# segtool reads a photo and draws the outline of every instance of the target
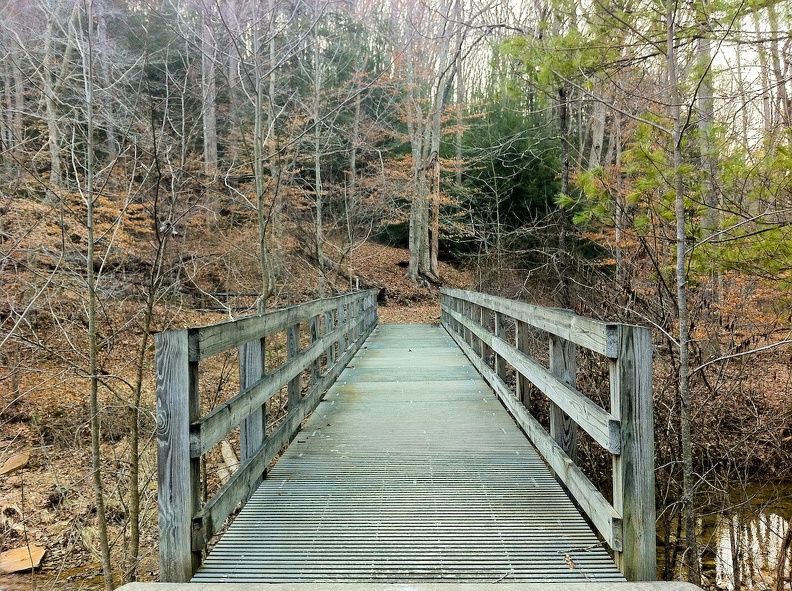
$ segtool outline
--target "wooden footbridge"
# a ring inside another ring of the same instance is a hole
[[[160,581],[203,583],[335,583],[430,585],[434,583],[602,583],[612,587],[622,581],[647,581],[655,579],[655,525],[650,331],[646,328],[593,321],[563,310],[542,308],[484,294],[447,289],[442,294],[442,325],[377,325],[376,291],[362,291],[212,326],[162,333],[157,337]],[[202,408],[200,363],[229,350],[238,350],[240,393],[211,409]],[[613,455],[613,492],[610,501],[598,491],[575,464],[579,429]],[[602,408],[575,388],[576,348],[592,350],[609,366],[608,408]],[[238,428],[242,466],[208,499],[204,457]],[[529,411],[539,393],[549,398],[549,433]],[[273,425],[268,407],[277,397],[286,398],[287,414]],[[285,344],[285,357],[278,366],[273,348]]]

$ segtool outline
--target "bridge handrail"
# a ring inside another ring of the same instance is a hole
[[[652,347],[650,330],[644,327],[602,322],[580,316],[568,310],[545,308],[488,294],[444,288],[442,292],[442,323],[496,393],[614,552],[617,564],[630,581],[656,580],[656,562],[653,417],[652,396]],[[610,410],[603,409],[575,388],[576,344],[609,358]],[[577,426],[581,427],[613,456],[613,503],[609,502],[576,465]],[[529,381],[550,399],[550,435],[528,409],[527,388]],[[545,367],[528,356],[528,326],[549,333],[549,368]],[[506,341],[506,318],[515,324],[515,343]],[[508,363],[516,372],[516,392],[506,383]]]
[[[160,580],[164,582],[187,582],[198,568],[204,547],[240,502],[245,502],[260,483],[270,463],[298,431],[304,418],[313,411],[324,393],[332,384],[366,339],[377,322],[377,290],[367,290],[314,301],[232,321],[196,328],[164,332],[156,335],[159,538],[160,550]],[[199,361],[235,348],[239,350],[240,392],[205,415],[200,415]],[[202,500],[201,458],[238,425],[240,430],[241,466],[210,499]],[[266,433],[266,402],[284,387],[288,388],[288,413],[274,432]],[[265,374],[265,339],[278,333],[286,333],[287,360]],[[311,345],[301,351],[299,333],[301,324],[308,322]],[[310,387],[301,397],[302,372],[311,368]]]

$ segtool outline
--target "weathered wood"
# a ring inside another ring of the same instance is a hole
[[[504,341],[506,340],[506,329],[504,320],[505,316],[502,312],[494,312],[494,335]],[[507,364],[502,356],[498,354],[495,354],[494,365],[495,372],[501,379],[505,381],[507,377]]]
[[[339,302],[337,306],[337,326],[342,326],[346,324],[345,312],[345,308],[343,302]],[[341,337],[343,338],[339,339],[337,347],[338,347],[337,357],[341,357],[341,356],[347,348],[348,340],[345,335]]]
[[[324,334],[326,335],[330,333],[335,329],[334,314],[334,310],[329,310],[325,312],[325,330]],[[332,344],[327,350],[326,357],[328,367],[336,361],[336,345]]]
[[[191,429],[190,453],[194,457],[199,457],[225,437],[227,433],[253,412],[286,385],[321,354],[323,350],[342,338],[350,329],[349,325],[343,325],[321,338],[315,343],[270,373],[264,378],[217,407],[209,413],[194,422]]]
[[[266,402],[256,408],[252,409],[248,417],[243,420],[240,425],[240,439],[241,463],[246,463],[258,452],[264,442],[266,431]],[[264,339],[257,339],[243,345],[239,349],[240,391],[244,391],[260,381],[264,375],[265,355]]]
[[[549,369],[551,374],[568,386],[575,389],[576,383],[576,348],[574,343],[551,334],[549,338]],[[573,462],[577,462],[577,426],[574,421],[555,404],[551,402],[550,413],[550,435]]]
[[[307,321],[314,316],[358,300],[369,294],[376,294],[376,290],[365,291],[313,301],[272,311],[262,315],[257,315],[198,328],[191,329],[190,356],[191,361],[199,361],[227,350],[237,348],[247,342],[287,330],[292,325]]]
[[[567,488],[608,544],[614,549],[622,550],[622,522],[619,514],[550,436],[546,432],[539,422],[534,418],[516,398],[505,382],[498,377],[496,373],[479,358],[469,345],[451,330],[448,331],[466,355],[492,388],[554,472]]]
[[[187,582],[199,564],[201,553],[207,540],[241,501],[245,501],[258,484],[275,454],[285,445],[352,357],[376,324],[376,312],[359,315],[358,338],[348,336],[355,328],[354,322],[344,322],[333,328],[333,312],[338,310],[342,319],[344,307],[362,310],[366,301],[376,308],[375,289],[276,311],[264,315],[202,328],[157,334],[157,432],[158,436],[161,581]],[[239,347],[241,392],[204,417],[200,417],[198,389],[198,361],[232,347]],[[239,425],[244,464],[201,510],[200,457],[219,442],[235,425]],[[269,398],[286,384],[290,385],[291,412],[271,440],[266,437],[264,405]],[[288,360],[269,375],[265,375],[263,339],[267,334],[287,330]],[[302,371],[310,365],[314,379],[310,390],[301,401],[297,381]],[[341,340],[344,354],[336,355],[325,376],[320,376],[320,357],[335,348]],[[299,323],[309,321],[312,344],[304,351],[299,350]],[[327,324],[324,336],[319,336],[319,318],[323,314]]]
[[[486,337],[483,334],[483,329],[478,330],[470,330],[472,349],[481,359],[483,351],[482,345],[483,341]],[[481,325],[481,306],[471,302],[470,309],[470,313],[468,321],[474,323],[470,326],[476,326],[478,329]]]
[[[566,413],[597,442],[612,453],[620,453],[619,421],[613,416],[578,391],[557,379],[552,373],[505,341],[494,336],[472,321],[450,312],[454,316],[481,340],[485,341],[514,368],[538,388]],[[475,354],[479,353],[471,347]]]
[[[493,332],[492,328],[493,324],[493,313],[490,309],[482,307],[480,310],[480,315],[479,324],[488,332]],[[484,361],[488,366],[493,367],[493,352],[490,346],[486,342],[482,342],[481,347],[481,354]]]
[[[255,489],[255,474],[265,470],[280,451],[297,433],[302,422],[316,407],[325,391],[332,385],[373,329],[374,325],[367,327],[362,337],[341,356],[338,361],[309,391],[272,434],[267,439],[265,444],[258,455],[232,475],[228,482],[209,500],[200,512],[196,512],[193,522],[193,545],[203,547],[234,510],[240,501],[248,498]],[[349,327],[340,327],[335,330],[340,331]]]
[[[443,288],[442,292],[452,296],[505,314],[513,318],[527,323],[535,327],[611,358],[615,358],[616,350],[615,325],[605,323],[579,316],[569,310],[541,307],[522,302],[480,293],[448,288]]]
[[[199,496],[200,465],[198,460],[190,458],[190,423],[198,418],[197,364],[189,361],[189,334],[187,330],[159,333],[155,338],[156,349],[158,484],[159,529],[160,533],[160,580],[164,582],[188,582],[200,563],[200,552],[193,552],[191,542],[191,517],[198,510],[200,501]]]
[[[291,325],[287,330],[287,357],[290,361],[296,358],[300,350],[300,324]],[[293,409],[299,401],[301,392],[301,382],[302,370],[289,381],[287,390],[288,392],[288,410]]]
[[[315,316],[311,318],[309,325],[310,338],[312,346],[319,338],[319,316]],[[317,357],[312,364],[311,379],[311,384],[315,384],[318,382],[321,372],[321,357]]]
[[[652,391],[652,352],[651,331],[643,327],[620,325],[618,329],[618,358],[610,363],[611,411],[621,420],[621,455],[613,457],[614,507],[623,516],[624,542],[625,551],[616,555],[617,565],[630,581],[647,581],[656,579],[656,555],[653,408]]]
[[[530,329],[528,324],[519,320],[515,320],[515,348],[522,353],[529,357],[530,337]],[[530,381],[521,373],[517,372],[516,381],[517,397],[530,412],[532,403],[530,399]]]

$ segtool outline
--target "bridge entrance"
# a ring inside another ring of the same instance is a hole
[[[425,325],[384,325],[376,328],[194,576],[193,582],[535,582],[624,581],[622,574],[524,435],[444,328]]]

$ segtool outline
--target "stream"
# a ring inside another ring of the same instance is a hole
[[[703,547],[701,563],[705,589],[719,589],[732,591],[737,588],[734,573],[734,565],[739,565],[737,581],[741,583],[741,589],[756,591],[767,591],[776,589],[776,574],[783,538],[786,533],[792,513],[792,486],[788,483],[778,487],[751,490],[748,495],[743,492],[734,496],[748,497],[749,501],[734,505],[730,510],[701,519],[700,539]],[[789,573],[789,549],[787,553],[786,573]],[[792,589],[787,578],[783,589]],[[738,560],[733,560],[736,552]]]

